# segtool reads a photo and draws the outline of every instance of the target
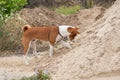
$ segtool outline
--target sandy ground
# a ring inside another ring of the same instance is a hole
[[[30,76],[34,74],[34,73],[30,68],[33,68],[31,67],[29,68],[29,67],[23,64],[22,57],[12,56],[10,57],[1,57],[0,60],[0,80],[10,80],[15,78],[19,78],[18,79],[24,76]]]
[[[31,57],[31,58],[30,62],[31,61],[29,65],[25,65],[23,59],[23,58],[21,55],[20,57],[16,56],[12,56],[10,57],[6,57],[0,58],[0,80],[7,80],[16,79],[20,79],[21,77],[34,75],[35,74],[34,69],[37,68],[35,67],[39,65],[35,64],[37,65],[33,64],[33,63],[37,61],[38,62],[43,56],[40,56],[38,57],[40,58],[35,60],[34,57]],[[103,73],[99,73],[101,74],[94,75],[90,77],[85,77],[77,79],[80,80],[120,80],[120,70],[115,71]],[[49,59],[46,54],[45,56],[44,54],[44,57],[48,58],[48,60],[45,59],[41,60],[46,62],[46,64],[41,63],[40,65],[42,65],[43,68],[44,66],[44,68],[49,65],[51,65],[49,61],[48,61]],[[51,61],[55,59],[56,57],[54,59],[50,60]],[[40,67],[42,67],[40,66],[38,66]]]

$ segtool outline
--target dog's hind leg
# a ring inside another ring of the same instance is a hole
[[[36,41],[38,40],[32,40],[31,42],[31,46],[33,49],[33,53],[35,56],[36,57],[37,57],[37,53],[36,46]]]
[[[31,42],[30,40],[24,40],[22,41],[24,48],[24,54],[25,52],[24,58],[25,64],[28,65],[29,64],[28,61],[27,56],[30,48]]]

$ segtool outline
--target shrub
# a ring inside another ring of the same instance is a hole
[[[0,3],[0,18],[2,19],[6,19],[7,18],[15,12],[18,11],[27,3],[26,0],[1,0]]]
[[[16,48],[17,45],[18,47],[20,40],[20,36],[21,36],[20,34],[22,33],[20,33],[22,24],[24,24],[24,22],[20,20],[19,19],[17,15],[13,13],[15,13],[15,12],[20,10],[26,3],[26,0],[0,0],[0,50],[12,50]],[[10,16],[14,16],[16,18],[14,18]],[[12,15],[13,14],[15,15]]]
[[[30,77],[24,77],[19,80],[50,80],[50,76],[47,74],[43,74],[41,70],[37,75],[34,75]]]
[[[16,14],[13,15],[15,16],[10,16],[12,17],[8,19],[3,22],[2,26],[0,26],[0,50],[5,51],[6,50],[13,51],[17,51],[17,53],[20,49],[18,48],[21,48],[22,45],[20,45],[21,43],[22,27],[23,25],[27,23],[21,18],[20,19],[20,15],[16,13]]]
[[[80,11],[80,6],[76,5],[78,6],[72,6],[68,7],[64,6],[60,6],[60,7],[56,9],[56,12],[62,14],[68,15],[69,14],[73,14],[77,12],[79,9]]]
[[[3,36],[3,27],[4,21],[0,19],[0,40]],[[1,44],[1,40],[0,42]]]

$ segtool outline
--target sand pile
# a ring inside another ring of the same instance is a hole
[[[56,61],[56,64],[51,68],[50,69],[53,80],[79,80],[83,77],[89,77],[100,73],[109,72],[120,69],[120,1],[118,0],[117,0],[112,7],[107,10],[103,17],[97,21],[89,28],[83,33],[80,34],[78,40],[76,47],[72,50],[63,56],[64,57],[57,59],[60,61]]]

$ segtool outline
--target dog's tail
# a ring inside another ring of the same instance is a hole
[[[30,28],[32,27],[29,25],[25,25],[23,28],[23,32],[24,32]]]

